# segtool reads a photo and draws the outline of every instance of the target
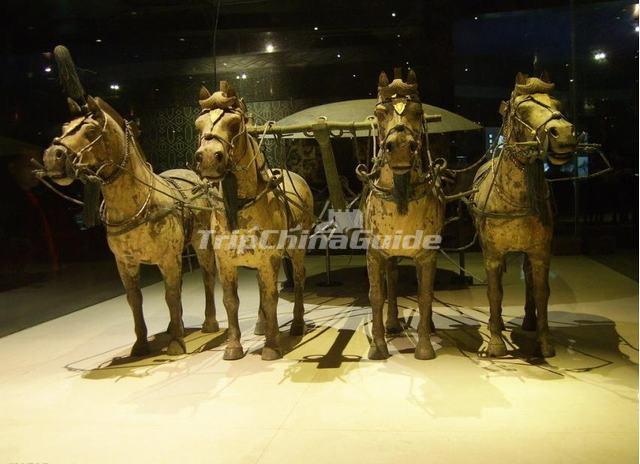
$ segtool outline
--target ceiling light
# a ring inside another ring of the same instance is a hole
[[[246,79],[247,77],[248,76],[244,73],[242,73],[241,77],[242,79]]]
[[[316,25],[313,29],[314,31],[318,31],[319,29]]]
[[[394,12],[392,12],[391,15],[392,17],[396,17],[396,13]]]
[[[270,43],[266,45],[266,52],[268,53],[272,53],[274,50],[274,46]]]
[[[52,70],[53,69],[49,66],[48,66],[44,68],[44,70],[46,73],[50,73]]]
[[[115,83],[110,85],[110,89],[115,90],[119,90],[120,88],[119,84]]]
[[[600,51],[594,53],[593,57],[596,61],[600,61],[605,60],[607,56],[605,52]]]
[[[101,43],[102,41],[102,39],[98,38],[96,39],[95,40],[96,43]]]
[[[339,53],[337,53],[336,57],[340,59],[341,58],[341,54]]]

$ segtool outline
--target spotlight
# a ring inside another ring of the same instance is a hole
[[[601,51],[594,53],[593,58],[597,61],[602,61],[606,59],[607,57],[606,53]]]
[[[49,73],[53,70],[52,69],[50,66],[48,66],[44,68],[44,72]]]
[[[185,38],[181,37],[179,39],[180,42],[185,42]]]
[[[101,43],[102,41],[102,39],[98,38],[96,39],[95,40],[96,43]]]
[[[396,17],[396,13],[394,11],[393,13],[392,11],[391,16],[395,18]]]
[[[241,77],[242,79],[246,79],[247,77],[248,76],[244,73],[242,73]]]
[[[319,29],[316,25],[313,29],[314,31],[318,31]]]
[[[272,53],[274,50],[274,46],[270,43],[266,45],[266,52],[268,53]]]
[[[119,90],[120,88],[119,84],[115,83],[110,85],[110,89],[115,90]]]
[[[341,54],[339,53],[338,52],[336,56],[339,60],[341,58]]]

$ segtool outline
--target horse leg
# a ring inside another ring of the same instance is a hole
[[[528,331],[532,331],[536,330],[536,308],[535,304],[533,284],[531,264],[528,254],[524,254],[523,268],[525,279],[525,284],[526,300],[524,309],[525,311],[525,316],[522,325],[522,329]]]
[[[201,330],[206,333],[214,333],[220,330],[218,322],[216,318],[216,310],[214,296],[215,276],[216,272],[215,265],[215,257],[212,249],[199,249],[198,245],[194,244],[198,260],[201,266],[203,280],[205,291],[205,319]]]
[[[279,347],[278,339],[279,331],[277,316],[278,292],[277,276],[280,268],[280,258],[275,259],[273,257],[269,262],[258,269],[258,276],[261,299],[265,317],[265,344],[262,351],[262,359],[268,361],[278,359],[282,356]]]
[[[180,254],[173,256],[159,265],[160,270],[163,276],[165,285],[165,298],[170,314],[170,323],[169,327],[171,340],[167,348],[167,354],[172,355],[180,355],[186,353],[186,346],[184,340],[184,328],[182,318],[183,310],[181,300],[182,274],[181,256]]]
[[[530,257],[531,261],[534,299],[537,312],[537,338],[539,343],[542,356],[546,358],[555,356],[555,349],[552,342],[548,324],[548,301],[550,292],[548,280],[549,268],[549,255],[542,257]]]
[[[244,352],[240,340],[241,332],[239,326],[238,314],[239,304],[239,300],[237,291],[238,283],[237,269],[235,267],[222,264],[219,259],[217,264],[220,279],[223,291],[223,301],[227,314],[228,321],[227,344],[223,357],[224,360],[235,360],[244,357]]]
[[[265,335],[266,321],[263,303],[262,293],[260,293],[259,299],[260,299],[259,303],[258,318],[254,330],[254,334],[260,336]]]
[[[401,333],[402,328],[398,319],[397,294],[398,269],[397,266],[397,258],[391,256],[386,262],[386,275],[387,297],[388,306],[386,323],[385,325],[386,333],[391,334]]]
[[[385,359],[389,357],[389,353],[384,335],[383,315],[384,297],[384,259],[380,254],[373,250],[368,250],[367,255],[367,268],[370,287],[369,290],[369,297],[372,310],[372,340],[367,358],[374,360]]]
[[[418,334],[418,341],[414,355],[416,359],[423,360],[433,359],[436,355],[431,343],[430,338],[432,319],[433,288],[436,270],[436,255],[433,251],[416,261],[416,266],[418,281],[418,302],[420,317],[417,330]]]
[[[136,340],[131,350],[131,356],[135,357],[147,355],[150,352],[147,337],[147,328],[144,319],[142,304],[142,295],[139,283],[139,264],[129,265],[122,261],[116,260],[118,271],[122,282],[126,290],[127,300],[133,315]]]
[[[305,330],[304,313],[305,310],[303,301],[304,295],[304,290],[306,274],[304,264],[305,249],[292,251],[292,255],[291,260],[293,268],[294,292],[295,296],[293,312],[293,318],[290,329],[290,335],[295,336],[299,336],[304,335]]]
[[[502,280],[503,266],[503,255],[487,253],[485,257],[485,265],[487,277],[488,288],[487,292],[490,306],[490,317],[489,321],[490,337],[488,348],[488,355],[491,357],[499,357],[507,355],[507,350],[501,332],[504,327],[502,319],[502,307],[501,307],[503,296]]]

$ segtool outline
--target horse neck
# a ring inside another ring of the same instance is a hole
[[[254,139],[250,135],[242,137],[236,148],[239,152],[239,158],[238,166],[240,169],[235,172],[239,198],[253,198],[264,188],[264,180],[258,171],[258,167],[264,166],[264,155],[259,151],[258,146]]]
[[[126,136],[131,137],[126,143],[128,147],[128,158],[123,170],[115,174],[116,178],[110,183],[103,185],[101,189],[108,215],[108,219],[112,221],[119,221],[127,218],[139,211],[147,199],[150,187],[144,184],[152,185],[154,174],[146,163],[137,143],[133,140],[133,136],[127,135],[121,130],[122,134],[122,141]],[[126,156],[122,151],[125,141],[114,147],[106,147],[115,158],[117,155]]]

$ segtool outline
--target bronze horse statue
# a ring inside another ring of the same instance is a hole
[[[131,351],[132,357],[149,354],[146,325],[144,320],[139,275],[140,264],[156,264],[164,277],[166,301],[170,314],[168,355],[186,354],[182,316],[181,290],[182,284],[182,254],[186,245],[192,244],[202,269],[205,289],[205,319],[202,330],[206,333],[219,331],[214,300],[215,265],[213,250],[200,247],[200,230],[208,228],[211,204],[206,197],[197,192],[205,186],[191,170],[177,169],[166,171],[159,175],[153,172],[133,134],[131,126],[114,109],[101,99],[85,95],[67,49],[58,46],[56,52],[65,85],[78,100],[68,97],[71,118],[63,127],[62,133],[44,153],[44,174],[59,185],[67,185],[77,179],[99,183],[103,199],[101,217],[106,229],[108,244],[115,257],[119,274],[126,291],[127,299],[133,313],[136,341]],[[188,204],[198,209],[189,209]]]
[[[211,219],[211,230],[213,238],[235,234],[241,237],[265,237],[262,233],[275,231],[287,233],[292,229],[308,231],[313,224],[313,201],[312,194],[305,180],[297,174],[281,169],[269,169],[259,145],[247,131],[247,117],[244,103],[227,82],[222,81],[219,90],[212,94],[203,86],[198,100],[202,111],[195,124],[200,137],[200,144],[195,155],[195,171],[213,185],[217,185],[214,200],[215,207]],[[292,247],[285,249],[277,244],[279,238],[269,234],[265,242],[247,244],[248,249],[222,245],[214,247],[219,277],[223,288],[223,299],[228,317],[228,344],[224,353],[224,360],[235,360],[244,356],[238,319],[238,281],[237,268],[241,266],[257,269],[260,303],[255,333],[266,337],[262,353],[262,360],[273,360],[281,357],[278,340],[279,330],[277,319],[278,290],[277,279],[282,258],[286,255],[291,258],[293,269],[295,300],[290,331],[291,335],[302,335],[305,331],[303,296],[305,278],[304,259],[306,247]]]
[[[475,222],[483,254],[487,277],[490,312],[489,326],[491,334],[487,355],[494,357],[504,356],[507,352],[501,333],[504,328],[502,316],[502,274],[505,270],[505,255],[509,252],[523,252],[526,289],[525,315],[522,326],[526,330],[536,330],[540,351],[543,357],[554,357],[555,351],[549,331],[547,313],[549,294],[548,278],[553,230],[549,187],[544,176],[543,159],[555,164],[565,164],[575,151],[577,140],[574,126],[560,113],[560,103],[549,94],[554,87],[546,78],[540,79],[518,73],[510,101],[501,103],[500,112],[503,116],[502,141],[496,155],[479,168],[473,183],[475,191],[470,197],[468,203]]]
[[[401,331],[396,304],[397,259],[401,257],[410,258],[415,262],[418,279],[418,302],[420,317],[417,330],[418,340],[415,351],[415,358],[425,360],[436,357],[430,339],[430,333],[433,329],[432,316],[433,287],[436,270],[436,259],[437,249],[412,246],[385,241],[384,237],[393,236],[397,233],[411,234],[419,231],[426,236],[439,237],[444,224],[444,201],[439,192],[439,176],[437,167],[432,161],[428,149],[425,117],[418,93],[417,77],[413,70],[409,71],[406,81],[402,82],[401,69],[396,69],[392,83],[384,72],[380,74],[378,85],[378,99],[375,110],[378,127],[379,150],[375,156],[371,172],[365,172],[362,165],[356,169],[368,192],[363,199],[364,228],[370,234],[367,252],[367,268],[370,287],[369,296],[372,308],[372,338],[368,359],[384,359],[389,357],[383,321],[383,308],[385,300],[385,282],[389,305],[386,326],[387,332]]]

